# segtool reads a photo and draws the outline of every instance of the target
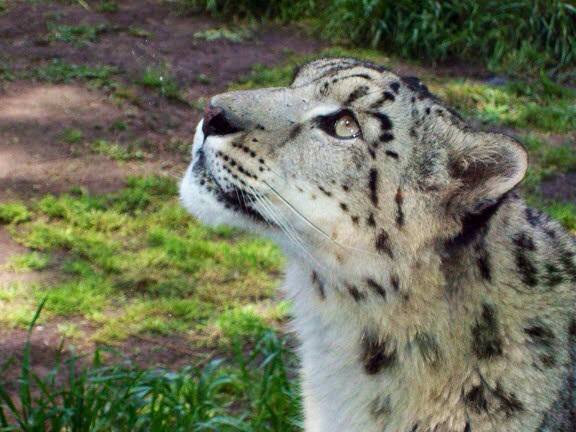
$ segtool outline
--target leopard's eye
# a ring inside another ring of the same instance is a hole
[[[358,124],[352,115],[348,114],[344,114],[336,119],[334,125],[333,129],[335,134],[338,138],[346,139],[357,138],[360,134],[360,128]]]
[[[350,110],[343,110],[324,116],[320,116],[316,118],[316,123],[323,131],[332,136],[339,139],[352,139],[360,137],[362,133],[361,129],[353,114]]]

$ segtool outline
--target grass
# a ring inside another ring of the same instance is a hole
[[[106,156],[117,161],[122,161],[143,160],[146,158],[146,154],[142,150],[138,149],[137,145],[132,143],[125,147],[116,142],[112,142],[101,139],[93,142],[91,146],[91,150],[96,153]]]
[[[145,87],[157,90],[161,95],[167,98],[182,101],[183,99],[178,82],[173,78],[165,68],[154,68],[150,67],[145,70],[138,83]]]
[[[109,66],[95,66],[72,64],[59,59],[55,59],[39,67],[32,74],[34,78],[52,83],[66,83],[75,80],[81,80],[93,82],[102,86],[106,86],[110,85],[112,76],[118,72],[116,68]]]
[[[96,10],[101,13],[114,13],[118,11],[119,9],[119,5],[116,1],[110,0],[101,0],[96,7]]]
[[[225,40],[230,42],[237,43],[252,39],[254,35],[252,30],[246,27],[231,28],[225,27],[221,27],[219,28],[213,28],[197,32],[193,35],[195,39],[203,40],[209,42],[219,40]]]
[[[81,130],[74,128],[67,128],[62,132],[61,137],[62,141],[63,141],[69,144],[76,144],[82,141],[83,137],[83,133]]]
[[[543,69],[558,76],[574,78],[576,57],[576,28],[573,24],[576,17],[576,7],[573,2],[564,0],[519,0],[512,3],[495,0],[449,0],[441,2],[434,0],[404,0],[394,3],[383,0],[364,1],[348,0],[306,0],[267,2],[256,0],[181,0],[190,7],[206,11],[220,17],[244,16],[292,21],[306,19],[314,29],[332,43],[350,43],[356,46],[377,48],[398,54],[403,57],[434,62],[456,58],[476,63],[481,59],[488,68],[515,76],[536,75]]]
[[[107,30],[106,25],[80,25],[74,26],[49,22],[48,25],[49,34],[48,38],[53,41],[60,41],[78,46],[84,46],[91,42],[95,42],[100,34]]]
[[[59,196],[48,195],[26,207],[21,203],[3,204],[4,220],[14,240],[31,249],[31,254],[14,258],[11,264],[14,271],[41,270],[50,265],[51,271],[61,276],[53,282],[20,290],[16,296],[0,301],[0,309],[11,309],[16,317],[10,325],[22,325],[21,316],[29,313],[32,306],[46,296],[45,319],[56,317],[87,320],[95,327],[94,340],[110,343],[118,342],[136,334],[188,334],[207,341],[230,336],[230,327],[224,324],[236,316],[234,311],[243,311],[244,323],[254,321],[256,326],[272,326],[286,313],[267,303],[274,290],[282,263],[280,252],[269,242],[244,235],[228,228],[209,228],[199,225],[181,209],[176,196],[176,186],[172,180],[162,177],[130,178],[126,187],[115,194],[92,195],[77,189]],[[250,324],[242,324],[240,332],[255,336]],[[59,260],[50,260],[55,253]]]
[[[15,431],[32,432],[73,430],[77,432],[117,431],[124,432],[202,431],[293,432],[301,430],[302,424],[300,416],[301,408],[299,387],[288,377],[295,376],[295,360],[283,340],[271,330],[262,332],[250,351],[246,351],[241,340],[233,339],[231,359],[213,359],[203,366],[191,366],[175,371],[163,369],[140,369],[129,362],[105,362],[113,353],[96,350],[90,364],[77,355],[62,356],[50,373],[39,376],[31,368],[34,353],[29,342],[25,345],[16,392],[11,392],[6,381],[0,379],[0,432]],[[28,332],[30,337],[42,308],[43,303],[33,316]],[[62,330],[75,334],[77,329],[67,328]],[[6,366],[0,365],[0,378]]]

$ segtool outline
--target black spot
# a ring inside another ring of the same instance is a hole
[[[481,276],[485,281],[491,282],[492,278],[491,272],[490,257],[488,252],[485,247],[484,242],[482,242],[476,249],[477,256],[476,261]]]
[[[510,417],[515,412],[523,411],[523,405],[517,398],[514,393],[507,394],[501,387],[500,383],[498,383],[493,393],[499,399],[500,405],[499,409],[504,412],[506,416]]]
[[[424,362],[433,367],[438,366],[442,356],[440,348],[436,339],[434,336],[423,332],[418,332],[415,337],[415,343],[419,350]]]
[[[369,148],[368,151],[372,159],[376,159],[376,154],[374,149],[373,148]]]
[[[387,150],[385,153],[386,155],[395,159],[398,159],[399,157],[398,153],[395,152],[390,150]]]
[[[418,77],[410,76],[405,77],[401,77],[402,82],[411,90],[419,94],[419,96],[426,97],[432,97],[432,95],[427,88],[421,81]]]
[[[538,283],[538,270],[535,265],[526,254],[522,249],[517,249],[515,253],[516,263],[517,268],[519,275],[521,279],[527,286],[531,287],[535,287]]]
[[[463,432],[471,432],[471,429],[470,422],[467,421],[464,429]]]
[[[302,126],[301,124],[297,124],[290,130],[289,137],[292,141],[293,140],[298,137],[302,130]]]
[[[393,126],[392,122],[388,116],[386,114],[378,112],[370,112],[371,115],[379,120],[380,124],[382,130],[391,130]]]
[[[320,191],[322,191],[325,195],[330,197],[331,195],[332,197],[332,193],[329,191],[325,189],[321,186],[320,185],[318,186]]]
[[[375,227],[376,225],[376,224],[373,213],[370,213],[366,220],[368,226]]]
[[[399,290],[400,284],[399,278],[397,275],[393,274],[390,278],[390,282],[392,286],[393,290],[397,292]]]
[[[576,265],[574,261],[574,256],[571,252],[567,250],[562,250],[560,256],[560,261],[564,267],[566,272],[570,275],[573,281],[576,282]]]
[[[352,92],[348,97],[349,98],[345,101],[344,105],[349,105],[351,104],[358,99],[368,94],[369,87],[364,85],[358,87],[354,90]]]
[[[563,277],[562,273],[558,267],[552,264],[548,263],[545,265],[546,273],[544,277],[544,280],[547,286],[553,287],[563,282]]]
[[[360,302],[364,300],[366,296],[365,295],[364,293],[360,292],[356,286],[350,284],[346,284],[346,287],[349,293],[353,298],[356,302]]]
[[[363,332],[361,340],[361,359],[365,372],[369,375],[375,375],[393,366],[396,361],[396,351],[394,350],[390,351],[387,345],[390,342],[384,338],[379,337],[375,331],[366,329]]]
[[[339,205],[341,209],[345,212],[349,211],[348,210],[348,208],[347,204],[343,203],[340,203]]]
[[[542,213],[539,212],[531,208],[527,207],[525,210],[525,213],[527,221],[534,227],[539,226],[542,222]]]
[[[472,347],[473,351],[479,359],[488,359],[502,355],[502,343],[499,330],[499,327],[496,316],[496,312],[492,305],[483,304],[482,309],[482,313],[480,318],[472,329],[472,334],[473,338]]]
[[[352,222],[356,225],[360,224],[359,223],[359,216],[355,215],[352,215],[351,218]]]
[[[431,111],[430,107],[426,107],[425,110],[426,115],[429,115]]]
[[[349,190],[349,186],[347,185],[342,185],[342,187],[343,191],[348,192]]]
[[[318,275],[314,270],[312,273],[312,282],[316,289],[317,289],[319,297],[324,301],[326,297],[325,292],[325,288],[323,283],[318,276]]]
[[[379,138],[380,141],[386,143],[384,142],[389,142],[395,139],[393,134],[388,132],[385,132],[381,134]]]
[[[464,397],[464,402],[467,407],[475,413],[480,414],[486,412],[488,407],[487,401],[485,396],[483,387],[479,386],[474,386]]]
[[[375,293],[380,296],[384,299],[386,299],[386,292],[384,288],[374,280],[371,278],[367,278],[366,281],[367,286]]]
[[[378,196],[377,192],[378,182],[378,171],[374,168],[372,168],[369,173],[368,185],[370,193],[370,198],[373,205],[377,207],[378,205]]]
[[[525,250],[533,251],[537,248],[536,247],[533,240],[530,236],[523,232],[519,233],[513,237],[513,243],[519,248]]]
[[[523,330],[529,336],[532,343],[543,347],[548,348],[552,347],[555,339],[555,336],[551,329],[541,323],[534,323]]]
[[[394,93],[398,94],[399,92],[400,87],[400,83],[396,81],[390,84],[390,87]]]
[[[403,198],[403,194],[400,188],[398,188],[395,196],[396,210],[396,224],[400,227],[404,226],[405,221],[403,209],[402,207],[404,199]]]
[[[393,258],[393,253],[391,247],[389,243],[389,236],[387,232],[382,229],[376,238],[375,245],[376,250],[380,253],[388,255],[391,258]]]
[[[394,102],[395,100],[395,96],[391,93],[387,91],[384,91],[381,97],[372,104],[371,104],[370,108],[372,109],[376,109],[382,106],[385,102],[389,101]]]

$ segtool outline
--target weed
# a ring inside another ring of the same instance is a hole
[[[207,41],[225,40],[231,42],[235,43],[239,43],[253,38],[253,33],[251,29],[244,27],[237,28],[233,29],[226,27],[219,28],[214,28],[194,33],[194,38]]]
[[[133,26],[130,26],[128,30],[128,34],[129,34],[136,37],[143,38],[148,38],[152,37],[152,33],[151,32],[141,28]]]
[[[8,203],[0,204],[0,224],[16,224],[24,222],[30,219],[31,215],[27,207],[23,203],[17,202],[12,202]]]
[[[147,156],[139,149],[135,149],[133,145],[124,147],[117,143],[101,139],[92,143],[91,148],[93,152],[106,156],[114,160],[119,161],[142,160]]]
[[[155,89],[163,96],[170,99],[182,100],[181,91],[177,82],[165,69],[153,68],[147,68],[139,81],[140,84],[149,88]]]
[[[117,73],[117,69],[110,66],[92,66],[71,64],[61,60],[55,59],[50,62],[36,69],[33,75],[37,79],[54,83],[63,83],[78,79],[92,81],[104,86],[110,84],[110,78]]]
[[[208,75],[201,73],[196,76],[196,81],[201,84],[207,85],[211,83],[212,81],[212,80]]]
[[[62,132],[61,139],[65,142],[69,144],[76,144],[80,142],[83,138],[83,134],[81,130],[73,128],[67,128]]]
[[[55,41],[60,41],[80,46],[86,45],[87,43],[96,41],[98,36],[107,29],[105,25],[91,26],[93,25],[83,25],[73,26],[62,24],[48,23],[48,28],[50,32],[49,39]]]
[[[8,7],[7,8],[6,0],[0,0],[0,14],[1,14],[7,11]]]
[[[99,12],[104,13],[114,13],[118,11],[119,10],[119,6],[117,2],[113,0],[101,0],[95,9]]]
[[[545,206],[544,209],[551,217],[557,220],[562,223],[565,227],[573,232],[576,232],[576,204],[572,203],[562,203],[556,202],[554,203],[550,203]]]
[[[24,254],[11,256],[5,267],[12,271],[23,272],[35,270],[42,270],[48,267],[50,262],[50,258],[48,255],[36,252],[32,252]]]

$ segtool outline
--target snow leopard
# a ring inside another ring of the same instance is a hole
[[[576,247],[574,236],[545,214],[526,205],[518,188],[529,166],[527,153],[516,138],[475,128],[433,94],[417,77],[400,76],[383,66],[351,58],[323,58],[301,66],[289,86],[228,92],[211,97],[195,132],[191,162],[180,185],[183,206],[203,222],[212,225],[227,224],[272,238],[288,257],[283,291],[293,302],[292,326],[299,340],[305,432],[576,432],[576,321],[575,317]]]

